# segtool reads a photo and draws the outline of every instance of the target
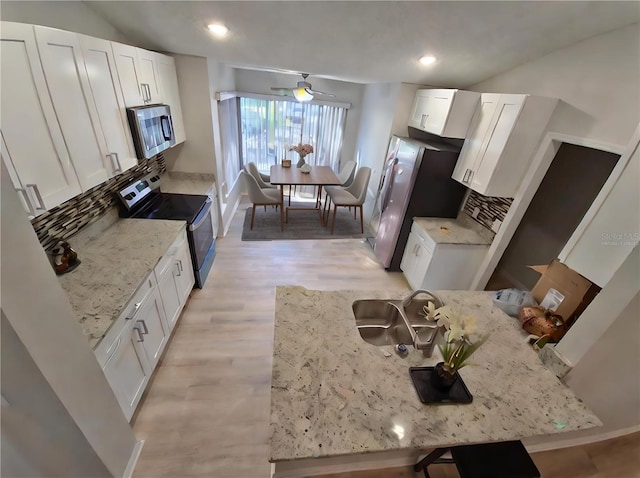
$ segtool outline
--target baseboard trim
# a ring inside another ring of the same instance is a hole
[[[131,478],[145,442],[144,440],[140,440],[136,442],[133,450],[128,462],[127,466],[124,471],[123,478]]]

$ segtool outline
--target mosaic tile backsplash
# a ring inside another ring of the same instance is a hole
[[[504,198],[483,196],[475,191],[471,190],[463,208],[463,211],[473,218],[472,214],[476,207],[480,210],[475,220],[485,227],[491,230],[494,220],[498,219],[503,222],[513,201],[513,198]]]
[[[140,159],[138,165],[111,179],[71,199],[33,219],[31,222],[40,242],[45,250],[50,250],[59,240],[69,238],[82,229],[98,220],[104,213],[117,204],[115,192],[132,180],[141,177],[153,170],[162,173],[166,171],[165,160],[161,153],[148,160]]]

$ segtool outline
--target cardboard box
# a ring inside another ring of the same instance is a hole
[[[567,326],[571,326],[582,312],[602,289],[598,286],[558,261],[554,259],[548,266],[528,266],[532,269],[542,274],[539,280],[531,291],[534,298],[541,306],[553,310],[563,318]]]

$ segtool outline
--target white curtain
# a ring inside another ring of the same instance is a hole
[[[254,162],[260,171],[268,174],[271,166],[278,163],[286,156],[295,164],[300,159],[296,152],[287,150],[290,146],[300,143],[310,143],[315,151],[304,159],[310,164],[331,166],[338,173],[347,111],[346,108],[281,100],[270,100],[240,97],[241,140],[243,164]]]

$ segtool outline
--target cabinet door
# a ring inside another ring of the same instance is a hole
[[[179,265],[173,254],[164,263],[158,275],[158,286],[164,308],[166,320],[168,325],[169,331],[173,329],[178,318],[182,307],[182,294],[180,289],[176,280],[179,269]]]
[[[193,288],[195,281],[191,257],[188,243],[185,239],[178,247],[176,255],[177,268],[176,279],[177,287],[180,295],[181,305],[184,305]]]
[[[12,176],[15,189],[23,189],[34,209],[34,215],[42,213],[80,193],[81,189],[68,153],[49,94],[39,57],[34,31],[31,25],[7,22],[1,22],[0,78],[2,85],[1,113],[2,119],[1,132],[6,148],[3,158],[10,172],[15,172]]]
[[[48,87],[58,120],[75,170],[83,190],[87,190],[107,180],[111,175],[111,169],[108,165],[107,148],[93,100],[78,36],[74,33],[43,27],[34,27],[41,60]]]
[[[428,99],[424,105],[425,109],[421,129],[430,133],[438,135],[442,135],[445,128],[456,90],[430,90],[427,97]]]
[[[426,90],[419,90],[416,92],[416,96],[408,124],[413,127],[419,129],[423,129],[424,127],[425,113],[429,99],[425,91]]]
[[[423,246],[423,240],[419,235],[412,231],[409,236],[403,257],[400,267],[412,288],[417,289],[421,287],[426,274],[431,257],[431,253]]]
[[[134,322],[129,322],[127,326],[112,347],[111,354],[103,369],[105,375],[127,419],[130,420],[141,397],[151,374],[145,353],[141,346],[139,329],[134,328]]]
[[[163,101],[158,78],[158,70],[156,64],[156,53],[138,48],[136,48],[140,70],[140,80],[143,86],[146,90],[146,103],[151,104],[162,103]]]
[[[496,105],[482,148],[479,154],[480,158],[474,165],[474,172],[471,177],[471,188],[480,192],[488,186],[494,171],[502,157],[505,147],[518,120],[519,115],[523,108],[526,97],[525,95],[500,95],[500,98]]]
[[[119,174],[138,164],[126,115],[125,104],[117,73],[114,55],[109,41],[78,34],[81,44],[90,86],[103,133],[105,138],[113,172]]]
[[[453,173],[452,178],[466,185],[470,185],[472,177],[481,159],[481,152],[486,150],[486,145],[489,140],[489,133],[493,118],[501,95],[497,94],[482,94],[480,104],[471,122],[469,129],[468,136],[465,140]]]
[[[160,84],[161,93],[164,103],[170,105],[176,143],[177,144],[185,141],[186,137],[184,128],[184,124],[179,93],[177,74],[175,66],[175,62],[173,58],[166,55],[156,54],[158,77]]]
[[[124,99],[124,103],[128,107],[140,106],[145,104],[141,83],[142,83],[136,48],[131,46],[114,42],[111,42],[113,52],[116,64],[117,72]]]
[[[153,371],[157,363],[169,337],[169,333],[166,327],[166,320],[163,307],[158,290],[154,288],[141,305],[133,319],[135,326],[140,332],[143,347],[150,367],[149,374]]]

